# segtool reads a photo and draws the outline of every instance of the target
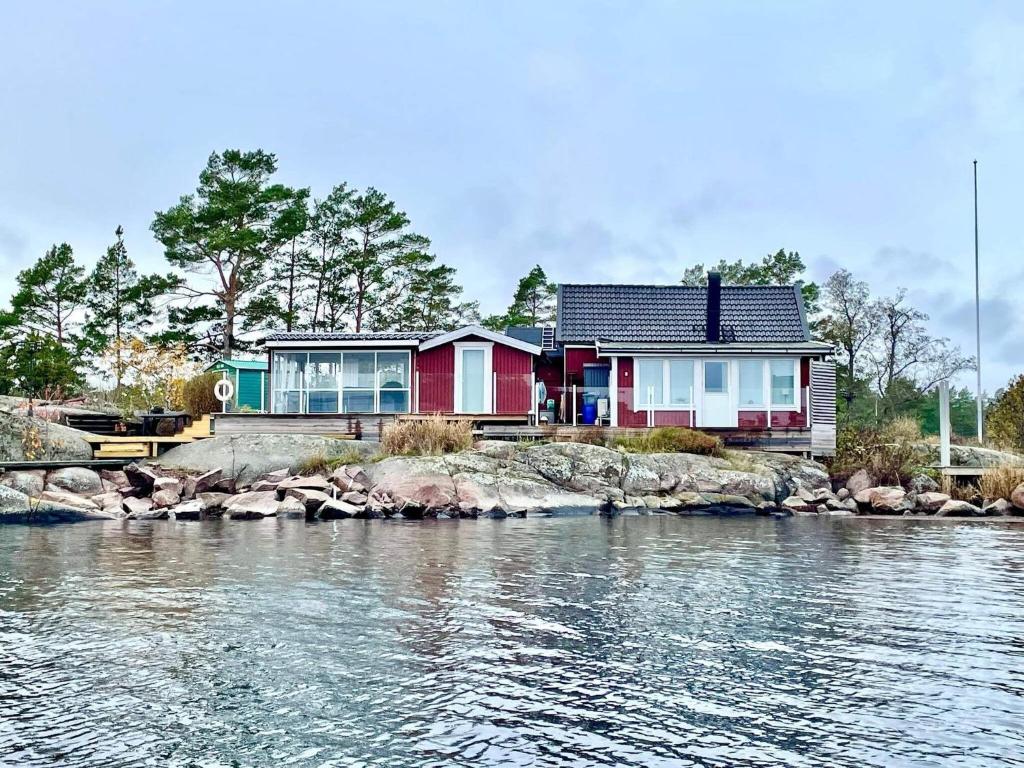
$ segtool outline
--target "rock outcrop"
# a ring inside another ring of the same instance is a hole
[[[25,414],[0,412],[0,461],[20,461],[41,460],[68,461],[91,460],[93,453],[92,446],[84,438],[84,432],[39,418],[29,416]]]
[[[192,474],[200,474],[221,468],[225,476],[235,479],[239,485],[249,485],[261,475],[284,468],[295,474],[308,459],[321,456],[327,459],[355,450],[371,455],[376,448],[374,444],[312,435],[270,434],[249,434],[216,437],[184,444],[171,449],[150,463],[166,469],[176,470]]]

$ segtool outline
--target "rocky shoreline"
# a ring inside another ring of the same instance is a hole
[[[923,515],[940,517],[1024,515],[1024,485],[1011,501],[1002,499],[980,508],[941,493],[929,477],[916,478],[909,489],[875,486],[865,472],[856,473],[842,487],[834,488],[824,467],[815,462],[781,454],[746,452],[719,458],[687,454],[627,454],[598,446],[569,443],[526,445],[496,441],[480,441],[474,450],[442,456],[396,457],[337,466],[333,471],[299,475],[291,465],[257,473],[208,465],[219,456],[209,440],[200,458],[181,456],[115,471],[81,468],[17,471],[0,474],[0,523],[165,519],[194,520],[222,517],[240,521],[275,516],[308,520],[461,518],[498,517],[567,513],[584,514],[655,513],[695,515],[744,513],[783,516]]]

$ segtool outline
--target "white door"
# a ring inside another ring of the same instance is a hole
[[[703,363],[702,411],[701,426],[714,428],[719,427],[737,427],[737,411],[733,403],[731,381],[731,361],[719,360],[710,360]]]
[[[468,343],[455,345],[455,368],[454,397],[456,413],[491,413],[491,391],[492,387],[491,360],[491,350],[489,346]]]

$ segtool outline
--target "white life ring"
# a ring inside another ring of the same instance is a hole
[[[225,378],[216,382],[214,386],[214,394],[217,399],[223,403],[228,402],[232,397],[234,393],[234,387],[230,380]]]

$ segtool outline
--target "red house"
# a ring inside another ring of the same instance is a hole
[[[396,415],[441,413],[473,416],[482,425],[520,423],[524,425],[590,424],[636,428],[677,425],[722,432],[728,441],[766,446],[775,438],[782,445],[821,454],[835,450],[835,372],[831,346],[811,339],[799,286],[723,286],[713,272],[706,287],[681,286],[564,284],[559,287],[555,328],[510,328],[503,334],[472,325],[448,332],[275,333],[264,340],[270,359],[269,401],[271,414],[315,414],[390,418]]]

